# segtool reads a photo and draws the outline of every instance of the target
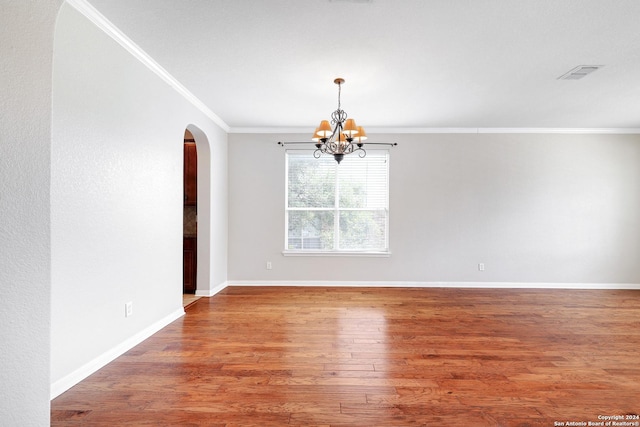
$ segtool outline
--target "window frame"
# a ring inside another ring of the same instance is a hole
[[[284,211],[284,250],[281,252],[286,256],[352,256],[375,257],[389,257],[391,254],[389,245],[390,209],[390,150],[386,149],[377,149],[367,150],[367,154],[383,154],[386,158],[386,188],[385,207],[381,209],[363,208],[340,208],[339,203],[340,193],[338,183],[339,177],[337,173],[335,175],[336,185],[334,195],[334,203],[332,207],[315,208],[301,207],[289,207],[289,155],[304,152],[309,152],[312,157],[310,150],[298,149],[287,149],[285,152],[285,179],[284,188],[285,192]],[[375,211],[380,210],[385,211],[385,232],[384,241],[385,247],[383,250],[349,249],[332,249],[328,250],[308,249],[288,249],[289,243],[289,213],[293,211],[329,211],[334,213],[333,236],[334,247],[338,247],[340,236],[340,223],[339,218],[340,212],[363,211]]]

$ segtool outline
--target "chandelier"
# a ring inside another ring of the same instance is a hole
[[[337,108],[331,115],[331,123],[327,120],[322,120],[312,136],[312,141],[315,142],[316,149],[313,157],[318,158],[323,154],[328,154],[333,155],[335,160],[340,163],[345,154],[350,154],[358,150],[360,157],[366,157],[366,152],[363,148],[363,143],[367,138],[366,134],[362,126],[357,126],[354,118],[347,118],[347,113],[341,109],[341,87],[345,80],[341,78],[335,78],[334,83],[338,85],[338,104]]]
[[[364,158],[366,155],[366,151],[363,147],[367,136],[362,126],[357,126],[354,118],[347,118],[347,113],[341,109],[341,87],[346,81],[342,78],[335,78],[334,83],[338,85],[338,104],[337,108],[331,115],[331,121],[323,119],[315,130],[311,138],[314,143],[316,148],[313,155],[316,159],[321,157],[322,153],[332,155],[338,164],[340,163],[346,154],[358,152],[359,157]],[[300,142],[278,142],[279,145],[294,144],[300,144]],[[398,143],[373,143],[377,145],[385,145],[394,146]]]

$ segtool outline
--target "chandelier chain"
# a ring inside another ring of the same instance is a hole
[[[341,124],[345,122],[347,118],[347,113],[341,109],[341,82],[337,82],[339,90],[338,91],[338,106],[336,111],[331,114],[331,124],[336,125]],[[332,137],[335,135],[336,131],[341,130],[342,126],[340,126],[335,128]]]

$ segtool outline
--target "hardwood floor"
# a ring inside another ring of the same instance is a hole
[[[195,302],[202,297],[198,296],[197,296],[193,294],[183,294],[183,308],[185,308],[185,309]]]
[[[202,298],[188,308],[186,315],[51,402],[52,426],[546,426],[570,422],[604,422],[599,416],[640,415],[640,291],[451,289],[232,287],[211,298]]]

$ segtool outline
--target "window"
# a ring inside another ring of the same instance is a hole
[[[287,180],[286,215],[286,251],[298,253],[310,252],[335,253],[358,252],[388,253],[388,184],[389,156],[388,151],[368,151],[366,157],[361,158],[356,154],[345,156],[339,165],[332,156],[323,156],[318,159],[314,158],[311,152],[290,150],[286,152]]]

